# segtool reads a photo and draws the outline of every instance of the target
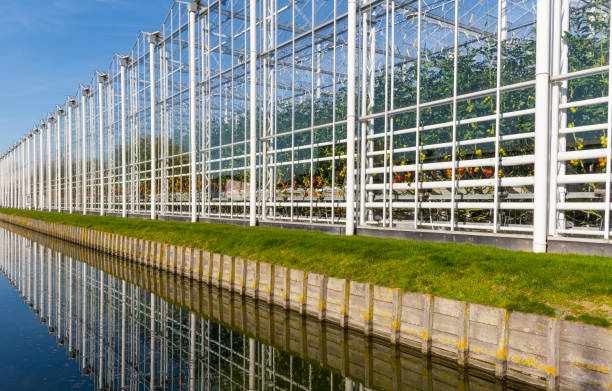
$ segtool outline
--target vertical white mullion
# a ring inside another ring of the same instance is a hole
[[[369,58],[367,74],[369,84],[368,85],[367,93],[369,99],[367,109],[369,114],[373,113],[374,109],[376,95],[375,94],[375,82],[376,46],[376,29],[371,8],[368,13],[369,18],[368,22],[369,54]],[[367,153],[371,153],[367,161],[368,168],[374,168],[374,158],[372,154],[374,151],[374,141],[366,138],[367,148]],[[372,117],[367,124],[367,136],[373,135],[375,121]],[[375,200],[375,194],[371,189],[367,195],[368,203],[373,204]],[[374,220],[374,208],[370,208],[368,211],[368,220],[371,224]],[[368,184],[374,184],[374,176],[370,175],[368,178]]]
[[[314,110],[315,82],[314,78],[315,70],[315,37],[314,33],[315,23],[314,1],[311,1],[311,56],[310,60],[311,64],[310,71],[311,75],[310,94],[310,139],[310,167],[309,190],[309,223],[312,224],[313,218],[313,198],[314,186],[313,182],[314,176],[314,129],[313,131],[314,123]],[[350,61],[347,66],[351,66]]]
[[[355,231],[354,211],[355,189],[355,123],[356,117],[355,106],[355,80],[356,74],[355,65],[356,43],[357,5],[355,0],[348,0],[348,17],[347,68],[347,158],[346,201],[346,224],[345,231],[346,235],[354,235]]]
[[[19,181],[20,181],[19,188],[19,206],[21,209],[25,209],[25,199],[24,195],[25,191],[25,169],[24,171],[25,163],[25,159],[24,155],[25,150],[24,145],[24,140],[22,139],[19,145],[19,172],[20,176]]]
[[[493,230],[494,234],[498,232],[499,220],[499,186],[500,182],[499,178],[500,160],[499,149],[500,151],[500,140],[501,100],[501,85],[502,81],[501,77],[502,59],[502,42],[504,38],[505,22],[501,19],[505,18],[505,0],[499,0],[498,5],[498,20],[497,37],[496,92],[495,130],[495,142],[494,189],[494,199]]]
[[[196,111],[196,76],[195,45],[196,35],[195,30],[196,16],[196,12],[198,8],[198,3],[194,2],[189,3],[189,19],[188,23],[189,35],[189,124],[190,136],[189,140],[190,150],[190,179],[189,183],[190,195],[191,222],[195,222],[197,218],[196,189]]]
[[[67,211],[68,195],[68,151],[67,132],[68,134],[67,125],[68,122],[67,117],[67,107],[65,104],[63,111],[63,160],[63,168],[62,175],[61,179],[63,188],[63,198],[62,209]]]
[[[32,179],[31,172],[32,163],[31,152],[31,144],[32,134],[28,134],[26,141],[26,185],[27,189],[26,192],[26,196],[29,201],[28,205],[28,209],[31,210],[32,208],[32,189],[31,187],[32,183],[31,177]],[[0,174],[1,176],[1,171]]]
[[[256,160],[257,138],[257,95],[257,43],[256,30],[257,26],[256,9],[256,0],[250,0],[249,12],[250,24],[250,76],[251,80],[250,91],[250,177],[250,204],[249,222],[250,226],[256,226]]]
[[[366,172],[367,150],[367,123],[362,120],[360,125],[361,127],[361,137],[360,152],[361,150],[360,163],[360,225],[365,225],[366,203]],[[361,114],[363,118],[367,113],[367,62],[368,56],[367,52],[368,32],[368,14],[365,12],[362,13],[362,59],[361,82]]]
[[[44,129],[46,125],[42,124],[39,129],[38,140],[39,138],[39,198],[38,209],[43,211],[44,205],[44,171],[43,154],[44,146],[43,139],[43,135]]]
[[[337,0],[334,0],[333,13],[333,70],[332,75],[333,79],[332,84],[332,148],[331,191],[331,219],[330,223],[334,225],[335,219],[335,206],[336,202],[335,195],[336,195],[335,188],[336,157],[336,113],[337,85],[336,81],[337,77],[337,66],[336,62],[337,48]],[[358,19],[356,23],[359,23]]]
[[[536,89],[535,138],[535,171],[533,225],[534,229],[533,238],[533,252],[546,252],[547,244],[548,201],[549,165],[550,104],[550,21],[551,0],[537,0],[536,54]]]
[[[569,15],[570,11],[570,0],[561,0],[562,7],[561,11],[561,34],[568,32],[570,27]],[[561,38],[560,57],[560,73],[564,74],[568,73],[569,65],[568,50],[569,52],[568,44]],[[568,81],[566,80],[561,83],[560,90],[560,95],[559,99],[561,104],[567,103],[568,98],[567,94],[568,90]],[[560,128],[567,128],[567,109],[560,112],[559,125]],[[559,211],[558,216],[558,225],[561,229],[565,229],[565,211]],[[566,149],[566,135],[559,135],[559,152],[564,152]],[[558,188],[558,192],[559,202],[565,202],[566,190],[564,185]],[[560,162],[558,169],[558,176],[565,175],[566,171],[566,162]],[[556,203],[554,207],[556,208]]]
[[[384,121],[383,128],[383,178],[382,203],[382,227],[387,227],[387,186],[392,178],[393,172],[392,167],[389,169],[388,142],[388,99],[389,57],[389,0],[385,0],[385,62],[384,85],[384,99],[383,103],[384,111],[383,117]]]
[[[51,189],[52,181],[51,176],[52,172],[51,151],[51,143],[52,139],[51,134],[53,128],[54,118],[50,117],[47,123],[46,128],[46,150],[47,166],[46,179],[47,185],[46,190],[47,206],[47,210],[51,212],[52,206],[52,187]]]
[[[269,52],[272,46],[268,39],[268,24],[271,17],[270,12],[271,4],[271,0],[262,0],[262,44],[263,50],[266,54],[262,56],[262,69],[263,73],[262,77],[263,81],[262,92],[262,136],[263,140],[262,144],[262,195],[261,200],[262,204],[261,213],[261,217],[263,220],[267,219],[267,195],[267,181],[271,178],[268,178],[268,147],[270,134],[269,133],[269,100],[268,100],[271,89],[269,71]]]
[[[150,170],[150,218],[155,220],[156,216],[156,158],[156,111],[155,70],[155,47],[159,38],[159,34],[151,34],[149,37],[149,58],[150,100]]]
[[[202,65],[202,108],[203,112],[202,149],[202,160],[203,164],[202,173],[202,202],[203,214],[210,216],[211,210],[210,174],[208,172],[208,165],[210,158],[210,141],[212,124],[210,102],[210,60],[210,38],[209,27],[210,13],[206,12],[202,17],[201,26],[202,50],[203,54]],[[245,211],[246,209],[246,197],[243,197],[243,205]],[[244,114],[246,119],[246,100],[245,103],[245,110]],[[244,41],[246,49],[246,35],[245,33]],[[243,195],[247,185],[243,184],[244,188]],[[246,122],[245,124],[245,140],[246,138]],[[246,75],[245,77],[245,89],[246,87]],[[210,5],[210,0],[208,0],[208,5]],[[246,98],[246,88],[245,90],[245,100]]]
[[[67,111],[68,121],[66,130],[67,132],[68,156],[68,167],[67,165],[68,173],[67,177],[68,181],[68,195],[69,213],[73,214],[73,204],[74,206],[73,197],[73,163],[72,159],[73,155],[72,148],[72,114],[74,106],[74,101],[70,100],[68,104]]]
[[[55,147],[56,155],[55,168],[56,173],[55,177],[56,187],[56,210],[61,213],[61,163],[61,153],[60,149],[61,141],[60,135],[61,131],[61,121],[63,110],[58,110],[56,117],[56,143]]]
[[[17,208],[17,198],[16,194],[17,190],[16,177],[17,177],[16,173],[17,159],[16,155],[17,153],[17,146],[13,146],[10,154],[11,158],[11,205],[13,208]]]
[[[87,89],[83,89],[81,96],[81,155],[81,172],[82,206],[82,214],[86,215],[87,211],[87,156],[86,133],[87,135],[86,126],[86,98],[89,94]]]
[[[100,214],[102,217],[105,213],[105,207],[104,186],[105,182],[104,177],[105,168],[104,157],[104,118],[103,111],[104,107],[103,102],[104,96],[103,87],[107,79],[107,75],[100,75],[98,81],[98,103],[99,135],[99,183],[99,194]]]
[[[231,194],[233,194],[234,172],[234,150],[235,152],[234,135],[235,126],[234,113],[234,68],[232,65],[231,70],[231,86],[230,90],[231,98],[231,107],[230,111],[231,115],[231,152],[230,183],[233,188],[230,188]],[[235,34],[234,29],[234,3],[230,1],[230,14],[232,15],[230,25],[230,46],[232,61],[235,54],[234,53],[234,38]],[[234,201],[232,196],[229,200],[230,206],[230,218],[234,218]],[[264,218],[265,216],[265,207],[264,209]],[[264,201],[265,203],[265,196]]]
[[[391,28],[391,72],[390,71],[391,76],[390,103],[390,110],[394,111],[395,68],[395,0],[391,0],[391,20],[390,24]],[[389,121],[390,137],[390,147],[389,154],[390,168],[389,195],[389,227],[393,227],[393,185],[394,139],[394,119],[392,115],[387,121]]]
[[[107,160],[108,168],[106,171],[108,176],[107,181],[108,210],[112,211],[116,211],[116,198],[113,190],[116,188],[116,182],[115,147],[115,127],[117,122],[116,117],[116,111],[113,86],[116,81],[117,75],[115,66],[115,73],[109,76],[107,88],[107,147]]]
[[[421,27],[422,5],[422,0],[418,0],[417,31],[417,65],[416,96],[416,119],[415,164],[414,187],[414,228],[418,229],[419,191],[419,184],[418,186],[419,178],[420,154],[420,93],[421,71]]]
[[[608,68],[609,77],[608,88],[608,121],[607,134],[606,157],[606,197],[605,208],[604,237],[607,241],[610,236],[610,224],[611,184],[612,176],[611,178],[612,140],[612,83],[609,81],[612,80],[612,51],[610,51],[608,61],[609,61]],[[609,34],[610,45],[609,49],[612,50],[612,16],[610,19],[610,30]],[[609,5],[612,7],[612,0]]]
[[[455,231],[456,223],[455,213],[456,211],[456,182],[457,156],[456,152],[457,144],[457,107],[458,73],[458,36],[459,14],[459,0],[455,0],[454,5],[454,25],[453,62],[453,104],[452,113],[453,117],[452,134],[452,146],[451,159],[452,163],[451,176],[451,181],[452,185],[451,190],[451,197],[450,220],[451,231]]]
[[[75,179],[75,207],[77,211],[80,210],[80,205],[82,200],[81,169],[81,146],[80,137],[81,133],[80,114],[80,106],[78,97],[75,97],[75,130],[74,134],[75,140],[75,167],[76,171],[74,181]]]
[[[127,217],[127,206],[126,181],[127,177],[126,168],[126,110],[125,81],[125,71],[129,60],[126,56],[121,59],[120,79],[121,87],[121,128],[121,165],[122,171],[121,175],[122,203],[122,217]]]
[[[223,96],[224,92],[223,85],[223,77],[221,76],[223,69],[222,61],[218,61],[219,94],[219,99],[218,122],[219,126],[218,137],[218,150],[219,152],[218,156],[219,168],[217,173],[218,177],[218,192],[217,205],[218,203],[217,215],[220,219],[222,216],[222,212],[223,206],[221,194],[222,184],[223,154],[223,124],[224,122],[222,104],[223,106]],[[223,58],[223,45],[221,44],[223,35],[222,29],[222,19],[221,10],[219,6],[216,13],[217,21],[217,32],[219,39],[219,44],[217,45],[219,58]]]
[[[95,141],[94,137],[95,129],[95,106],[94,91],[92,87],[87,95],[89,110],[89,125],[88,130],[86,133],[89,156],[87,163],[88,167],[89,167],[88,172],[92,174],[88,179],[89,185],[88,185],[90,194],[89,201],[89,208],[93,210],[95,207],[95,170],[96,168],[94,163],[95,159],[95,149],[94,145]]]
[[[295,40],[296,36],[295,21],[295,14],[296,0],[292,0],[292,30],[291,34],[292,56],[291,68],[292,72],[291,77],[291,172],[290,187],[291,191],[290,198],[290,221],[293,222],[295,205],[294,207],[295,173],[295,97],[295,62],[296,58],[295,53]]]
[[[138,173],[136,167],[136,156],[138,148],[138,139],[136,135],[137,129],[136,122],[138,95],[138,88],[137,84],[138,70],[140,63],[138,57],[130,65],[128,72],[128,83],[129,115],[129,123],[128,127],[129,131],[129,143],[125,144],[129,146],[129,162],[126,169],[129,168],[129,209],[132,214],[136,211],[136,201],[139,196],[139,192]],[[135,56],[139,56],[138,51]]]
[[[548,216],[548,235],[555,236],[557,232],[558,213],[557,208],[559,164],[558,158],[559,146],[560,112],[559,106],[560,100],[560,87],[559,83],[554,83],[551,87],[551,121],[550,126],[551,130],[550,137],[550,173],[549,206],[550,210]],[[562,1],[555,2],[553,10],[552,39],[552,56],[551,60],[552,64],[551,71],[553,76],[559,75],[561,71],[560,67],[561,55],[561,23]]]

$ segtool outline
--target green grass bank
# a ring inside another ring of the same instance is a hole
[[[560,317],[608,327],[612,324],[612,258],[576,255],[540,254],[503,250],[492,247],[461,244],[421,242],[356,236],[352,237],[334,236],[316,232],[297,231],[265,227],[242,227],[232,225],[159,221],[20,210],[0,208],[1,213],[18,215],[40,220],[82,227],[179,245],[205,249],[224,254],[243,257],[362,282],[371,282],[379,285],[501,307],[508,309]]]

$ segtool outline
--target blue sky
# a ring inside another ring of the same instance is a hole
[[[126,53],[131,49],[139,31],[155,31],[160,27],[172,4],[171,0],[0,0],[0,46],[2,53],[0,64],[0,154],[27,132],[49,112],[54,111],[56,104],[64,103],[66,96],[75,94],[79,83],[89,83],[95,70],[106,70],[114,53]]]

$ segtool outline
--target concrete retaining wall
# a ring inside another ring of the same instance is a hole
[[[455,361],[460,366],[476,367],[494,374],[499,378],[508,378],[553,390],[560,389],[583,388],[598,390],[612,390],[612,330],[605,328],[481,305],[346,280],[257,261],[208,252],[200,249],[186,248],[85,229],[38,221],[16,216],[0,214],[1,220],[62,239],[90,247],[159,269],[165,270],[273,304],[332,323],[342,328],[349,328],[387,341],[393,345],[403,345],[415,348],[426,354],[431,354]],[[210,312],[220,319],[233,315],[222,312],[220,303],[212,302]],[[328,334],[327,360],[331,360],[337,342]]]

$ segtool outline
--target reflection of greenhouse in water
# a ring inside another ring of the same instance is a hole
[[[324,223],[345,226],[348,233],[366,227],[504,233],[533,235],[533,250],[544,251],[548,236],[610,238],[610,164],[609,124],[610,2],[578,0],[304,0],[213,0],[188,3],[176,1],[158,32],[140,34],[130,53],[114,57],[106,72],[100,72],[2,157],[2,205],[79,212],[158,216],[183,215],[188,218],[247,219],[263,222]]]
[[[256,302],[210,286],[145,267],[13,226],[2,224],[0,228],[0,271],[31,306],[71,359],[75,359],[82,374],[91,378],[96,389],[147,390],[331,390],[350,390],[459,389],[463,390],[510,389],[518,384],[505,382],[471,368],[457,369],[455,364],[442,359],[434,360],[414,350],[409,350],[319,321],[282,308]]]

